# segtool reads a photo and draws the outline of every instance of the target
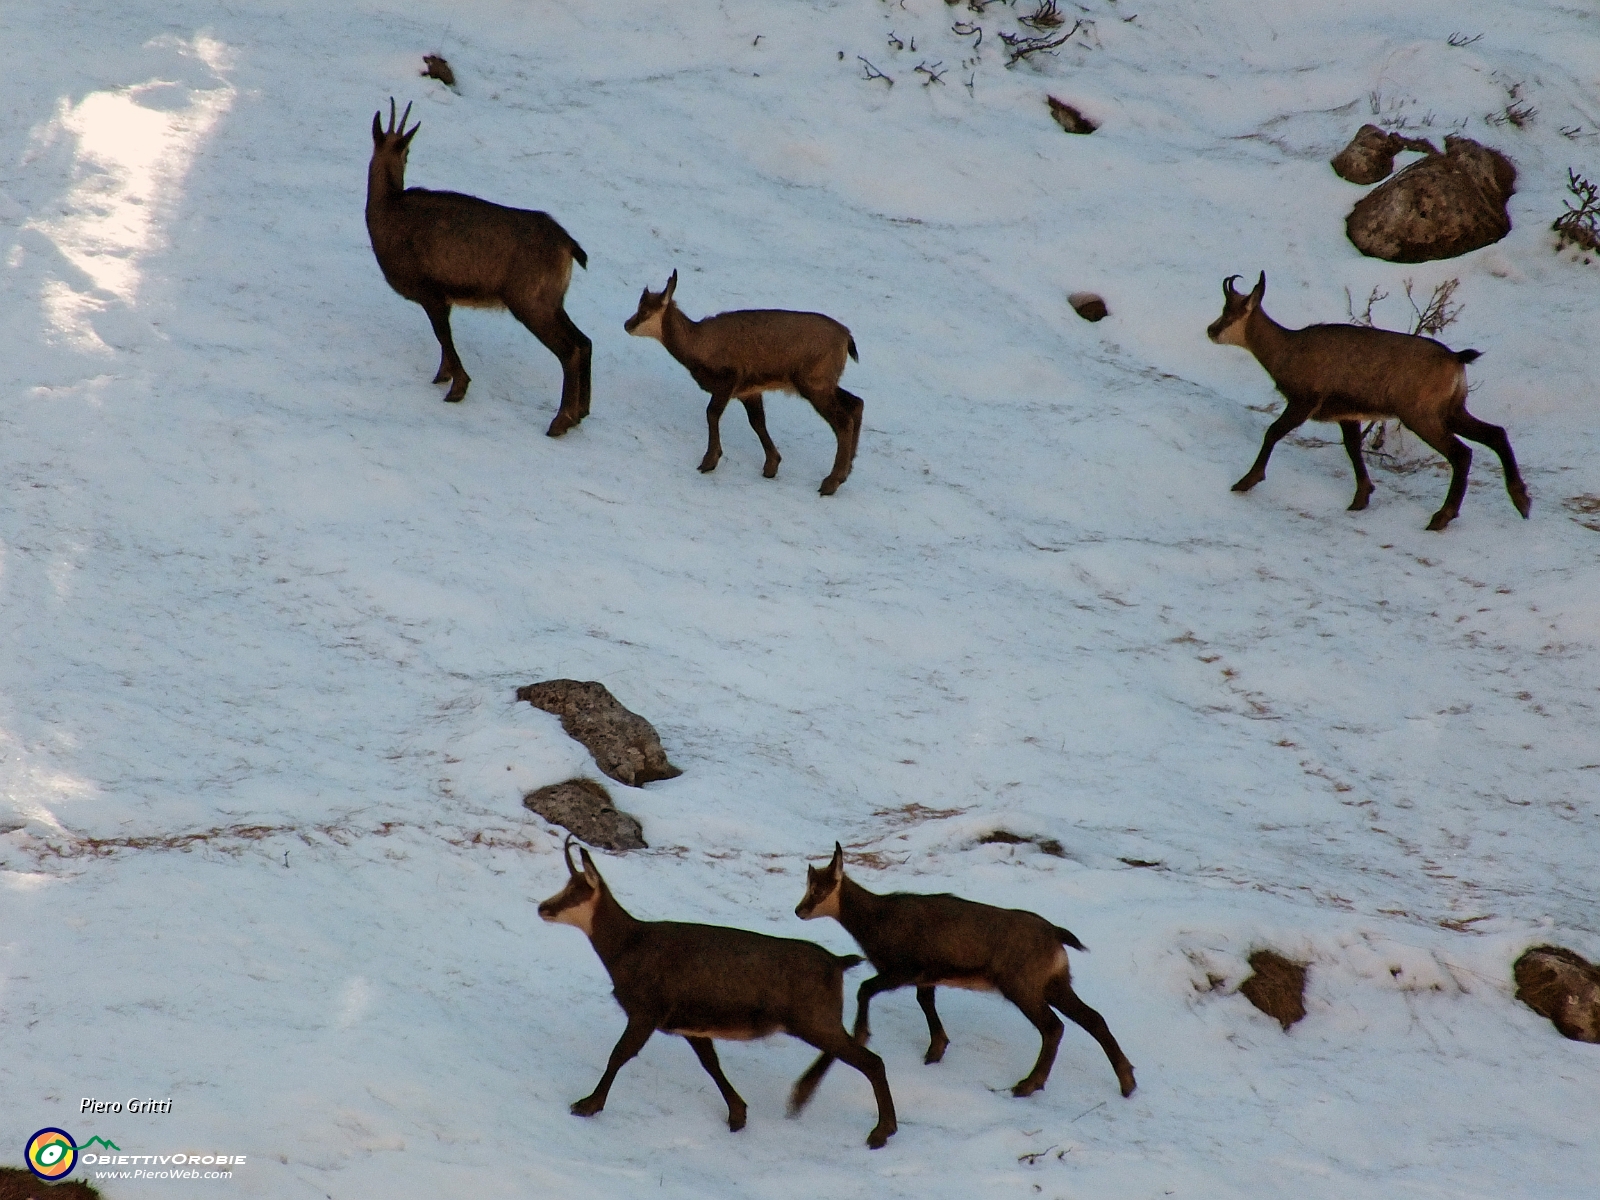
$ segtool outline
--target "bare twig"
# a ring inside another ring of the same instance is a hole
[[[1028,1153],[1018,1156],[1017,1162],[1029,1165],[1036,1165],[1039,1160],[1047,1155],[1053,1150],[1058,1149],[1058,1144],[1054,1144],[1041,1151]]]
[[[983,29],[975,23],[958,21],[952,25],[952,31],[961,37],[976,36],[972,47],[975,52],[981,45],[983,37]]]
[[[1375,325],[1372,310],[1375,304],[1386,298],[1389,294],[1374,286],[1366,300],[1363,312],[1358,315],[1353,311],[1353,299],[1348,287],[1345,288],[1347,310],[1351,323],[1360,326],[1371,328]]]
[[[1037,30],[1054,29],[1065,23],[1065,19],[1059,12],[1057,0],[1039,0],[1034,12],[1018,18],[1019,23]]]
[[[883,79],[891,88],[894,83],[894,79],[880,70],[863,56],[858,55],[858,60],[864,64],[866,80]]]
[[[1413,296],[1413,282],[1408,278],[1404,283],[1405,293],[1415,315],[1412,333],[1430,335],[1439,333],[1456,321],[1463,310],[1463,305],[1450,303],[1460,284],[1460,278],[1452,278],[1437,285],[1425,307],[1419,309]]]
[[[1461,48],[1473,44],[1484,36],[1482,32],[1470,36],[1463,33],[1456,32],[1449,35],[1447,42],[1451,47]]]
[[[914,68],[914,72],[923,74],[927,77],[923,86],[927,87],[935,83],[944,84],[943,75],[948,72],[939,69],[942,65],[942,61],[931,64],[921,63]]]
[[[1567,211],[1557,218],[1552,227],[1559,235],[1558,252],[1570,242],[1591,252],[1600,252],[1600,184],[1591,181],[1569,168],[1569,191],[1577,202],[1565,201]]]
[[[1069,30],[1053,38],[1047,36],[1031,37],[1017,34],[1001,33],[1000,38],[1007,46],[1009,55],[1006,67],[1010,67],[1034,54],[1041,53],[1053,54],[1070,40],[1084,25],[1083,19],[1077,19]]]
[[[895,50],[900,50],[905,49],[905,43],[897,37],[894,31],[890,30],[887,40],[888,45]]]

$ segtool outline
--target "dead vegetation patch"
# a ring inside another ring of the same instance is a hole
[[[87,1183],[80,1180],[71,1180],[55,1183],[47,1183],[25,1168],[0,1167],[0,1200],[43,1200],[47,1197],[51,1200],[100,1200],[102,1193]]]
[[[1254,973],[1239,986],[1239,991],[1257,1008],[1279,1022],[1285,1031],[1305,1016],[1304,993],[1306,978],[1306,966],[1292,961],[1269,949],[1253,951],[1248,961]]]
[[[1060,841],[1053,838],[1036,835],[1023,835],[1002,829],[996,829],[985,834],[977,840],[979,845],[998,844],[1017,845],[1032,844],[1045,854],[1061,858],[1067,857],[1065,849]]]

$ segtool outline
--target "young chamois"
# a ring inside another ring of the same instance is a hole
[[[881,1148],[897,1129],[895,1110],[881,1059],[851,1039],[842,1026],[842,973],[863,960],[858,956],[836,956],[812,943],[719,926],[636,920],[615,900],[585,849],[580,848],[582,872],[572,863],[569,837],[564,848],[570,879],[563,890],[538,906],[543,920],[574,925],[586,934],[612,979],[614,997],[627,1015],[627,1024],[594,1091],[570,1107],[575,1115],[590,1116],[601,1111],[619,1069],[638,1053],[656,1030],[685,1037],[726,1101],[731,1132],[746,1125],[746,1105],[722,1072],[712,1039],[750,1040],[782,1031],[852,1065],[870,1080],[878,1104],[878,1121],[866,1140],[871,1149]],[[815,1082],[802,1093],[797,1083],[788,1112],[797,1116],[815,1088]]]
[[[1505,430],[1473,417],[1465,407],[1468,390],[1463,366],[1481,356],[1477,350],[1453,351],[1431,338],[1348,324],[1319,324],[1292,331],[1277,324],[1261,308],[1266,284],[1264,272],[1248,296],[1233,290],[1234,275],[1224,280],[1225,310],[1206,330],[1212,342],[1244,347],[1258,359],[1288,402],[1284,412],[1269,426],[1254,464],[1231,490],[1245,493],[1265,478],[1267,460],[1277,442],[1308,419],[1338,423],[1358,483],[1349,511],[1364,510],[1373,489],[1361,451],[1361,421],[1395,418],[1451,462],[1452,478],[1444,505],[1433,516],[1426,529],[1441,531],[1458,515],[1473,455],[1457,434],[1492,448],[1500,458],[1510,499],[1522,516],[1528,518],[1530,501]]]
[[[740,399],[765,452],[764,478],[776,477],[781,457],[766,429],[763,393],[770,390],[788,390],[807,399],[834,431],[838,448],[833,468],[820,485],[820,495],[832,495],[849,475],[859,439],[864,407],[862,400],[838,385],[848,357],[860,361],[855,344],[847,327],[822,314],[781,310],[745,310],[721,313],[695,322],[684,315],[673,299],[678,276],[676,269],[660,294],[643,289],[637,312],[624,323],[628,334],[658,339],[711,397],[707,410],[708,448],[698,470],[704,473],[714,470],[721,458],[720,419],[731,399]]]
[[[1065,946],[1085,949],[1073,934],[1028,911],[993,907],[947,894],[872,893],[845,875],[842,847],[837,843],[830,865],[821,869],[807,866],[807,890],[795,913],[803,920],[829,916],[837,920],[860,945],[879,974],[860,985],[854,1038],[864,1045],[869,1035],[868,1008],[873,995],[913,984],[931,1034],[925,1063],[939,1063],[949,1042],[935,1007],[935,988],[941,986],[998,992],[1019,1008],[1041,1033],[1043,1047],[1031,1072],[1011,1089],[1014,1096],[1029,1096],[1046,1085],[1064,1028],[1052,1007],[1085,1029],[1103,1048],[1115,1071],[1124,1098],[1136,1090],[1134,1071],[1099,1013],[1084,1003],[1072,990]],[[801,1098],[818,1084],[832,1062],[825,1052],[802,1076],[793,1093]]]
[[[410,104],[396,125],[392,98],[388,130],[375,112],[372,128],[374,147],[369,169],[366,216],[372,247],[385,279],[396,292],[424,307],[439,342],[442,355],[434,383],[452,382],[444,400],[459,403],[471,383],[454,346],[450,324],[452,305],[507,309],[559,359],[564,373],[560,407],[546,433],[555,438],[576,425],[589,413],[591,342],[570,319],[562,307],[574,260],[586,267],[587,257],[580,245],[547,213],[506,207],[460,193],[403,187],[409,146],[421,123],[405,131]]]

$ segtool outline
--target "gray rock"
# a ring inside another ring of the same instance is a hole
[[[683,773],[669,762],[656,732],[648,721],[622,706],[604,685],[597,682],[560,679],[522,686],[515,696],[559,717],[566,732],[589,750],[601,771],[614,780],[632,786],[675,777]]]
[[[1073,106],[1047,95],[1047,103],[1053,119],[1067,132],[1079,135],[1092,134],[1099,126]]]
[[[1109,315],[1107,306],[1103,298],[1096,294],[1088,292],[1074,292],[1068,296],[1068,303],[1080,317],[1089,322],[1097,322]]]
[[[1421,151],[1430,154],[1437,154],[1438,150],[1426,139],[1408,138],[1367,123],[1361,127],[1348,146],[1331,160],[1331,167],[1341,177],[1356,184],[1372,184],[1384,179],[1393,172],[1395,154],[1405,150]]]
[[[1517,986],[1516,997],[1541,1015],[1551,1020],[1565,1037],[1583,1042],[1600,1043],[1600,969],[1569,949],[1544,944],[1526,951],[1513,966]]]
[[[1365,255],[1395,262],[1419,262],[1455,257],[1501,240],[1512,228],[1505,204],[1514,191],[1516,169],[1505,156],[1466,138],[1447,136],[1445,153],[1431,155],[1407,167],[1357,202],[1346,221],[1349,240]]]
[[[550,785],[528,794],[523,799],[523,805],[552,824],[562,827],[592,847],[617,851],[646,848],[640,822],[631,815],[615,808],[606,789],[595,781],[581,778]]]

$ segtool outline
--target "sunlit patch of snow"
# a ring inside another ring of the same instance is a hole
[[[218,87],[194,90],[158,77],[132,87],[92,92],[75,104],[63,96],[53,119],[35,134],[35,142],[47,145],[63,135],[75,139],[74,183],[59,205],[60,216],[32,220],[25,226],[48,237],[66,260],[87,278],[82,283],[55,278],[45,282],[40,301],[57,336],[80,349],[109,350],[90,321],[112,303],[135,304],[141,279],[140,261],[160,243],[161,223],[175,205],[196,151],[235,98],[235,89],[220,74],[231,64],[227,46],[200,34],[191,41],[165,43],[204,62],[218,78]]]

